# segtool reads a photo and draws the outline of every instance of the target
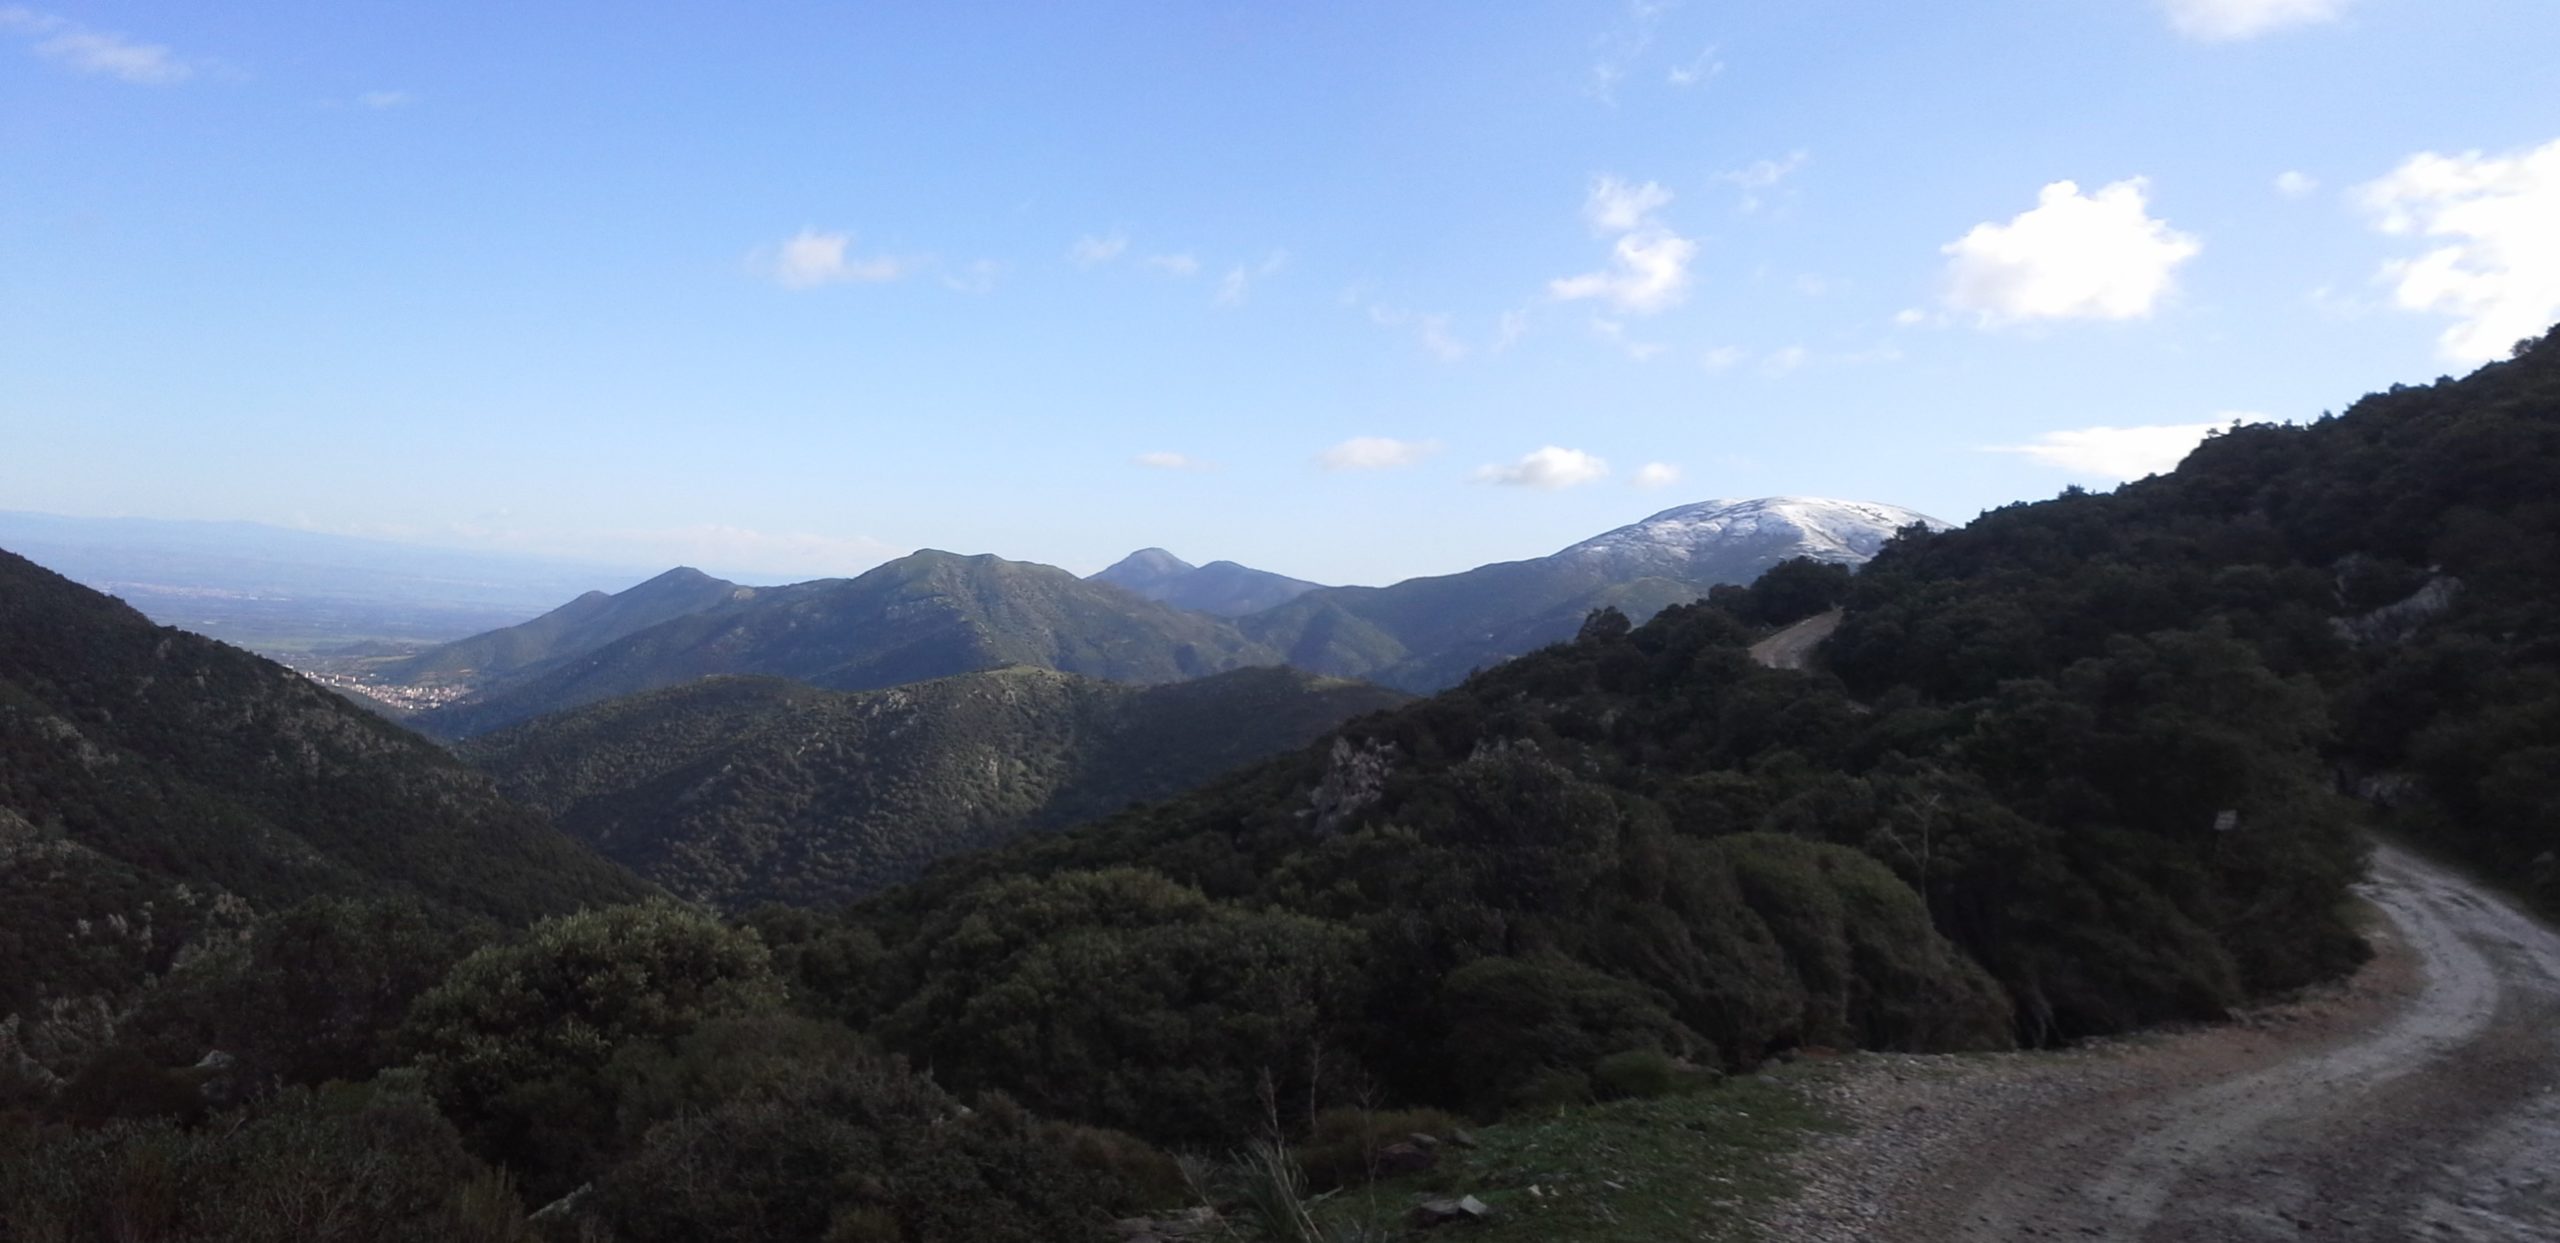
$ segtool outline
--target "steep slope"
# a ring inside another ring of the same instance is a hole
[[[489,685],[594,651],[614,641],[663,622],[751,596],[752,590],[687,567],[678,567],[618,593],[591,591],[556,609],[525,622],[435,647],[415,656],[380,666],[375,672],[382,680],[405,683],[451,683]]]
[[[1401,703],[1395,692],[1278,669],[1248,669],[1176,684],[1143,688],[1031,668],[1011,668],[868,692],[828,692],[773,678],[713,678],[541,718],[463,745],[463,757],[493,775],[508,795],[551,812],[566,831],[684,897],[735,908],[767,900],[814,906],[837,903],[911,877],[935,857],[1028,831],[1060,827],[1190,788],[1228,769],[1303,743],[1349,717]]]
[[[1125,682],[1168,682],[1278,659],[1216,619],[1178,610],[1049,566],[926,550],[848,580],[821,580],[772,589],[659,624],[517,682],[414,719],[418,727],[449,738],[474,735],[535,716],[715,674],[762,674],[831,689],[870,689],[1010,665],[1028,665]]]
[[[1323,585],[1251,568],[1226,559],[1195,567],[1159,547],[1138,551],[1089,578],[1181,609],[1232,618],[1274,607]]]
[[[648,887],[498,795],[488,780],[412,734],[379,720],[277,665],[203,637],[154,625],[136,611],[14,555],[0,552],[0,858],[1,910],[0,1011],[43,996],[129,984],[209,926],[234,926],[250,914],[316,895],[408,893],[447,913],[515,920],[642,896]]]
[[[1591,610],[1614,606],[1638,622],[1669,605],[1699,598],[1712,586],[1750,582],[1779,562],[1798,557],[1845,564],[1863,562],[1904,525],[1947,525],[1898,506],[1804,498],[1767,498],[1750,501],[1719,500],[1674,508],[1538,559],[1492,564],[1454,575],[1412,579],[1382,588],[1326,588],[1237,622],[1247,636],[1283,652],[1294,666],[1345,676],[1361,676],[1419,692],[1452,685],[1469,671],[1571,636]]]

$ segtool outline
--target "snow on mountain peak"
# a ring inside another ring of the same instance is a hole
[[[1804,497],[1771,497],[1746,500],[1717,499],[1672,508],[1564,549],[1557,556],[1676,572],[1697,561],[1743,558],[1766,565],[1798,555],[1853,565],[1867,560],[1902,527],[1916,523],[1943,530],[1951,524],[1908,509],[1879,503]]]

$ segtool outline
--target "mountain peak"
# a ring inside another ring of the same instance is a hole
[[[1901,528],[1915,523],[1946,530],[1951,524],[1906,508],[1879,503],[1796,496],[1776,496],[1744,500],[1716,499],[1671,508],[1562,550],[1556,557],[1623,564],[1681,565],[1712,549],[1720,553],[1758,544],[1793,546],[1788,554],[1844,563],[1864,562]]]
[[[1091,576],[1091,580],[1110,584],[1146,595],[1152,590],[1193,572],[1197,568],[1161,547],[1150,547],[1135,551],[1109,567]]]

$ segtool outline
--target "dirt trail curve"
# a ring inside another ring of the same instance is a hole
[[[1836,630],[1843,618],[1843,611],[1836,608],[1785,627],[1749,648],[1751,657],[1765,666],[1782,669],[1802,669],[1806,667],[1813,649]]]
[[[2469,882],[2403,851],[2380,848],[2365,893],[2388,917],[2375,963],[2348,986],[2221,1027],[2069,1054],[1965,1059],[1878,1057],[1850,1064],[1829,1092],[1858,1127],[1857,1134],[1816,1144],[1806,1155],[1808,1191],[1768,1226],[1771,1239],[1896,1241],[2086,1239],[2181,1243],[2270,1240],[2560,1240],[2560,937]]]

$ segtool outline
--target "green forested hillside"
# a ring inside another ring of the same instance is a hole
[[[542,718],[463,745],[463,757],[493,775],[506,795],[551,813],[565,831],[681,896],[734,909],[767,899],[808,906],[838,903],[912,877],[934,858],[1029,831],[1056,828],[1179,792],[1234,767],[1305,742],[1349,717],[1405,701],[1397,692],[1278,669],[1243,670],[1183,683],[1141,688],[1025,666],[858,693],[824,691],[776,679],[715,678]]]
[[[1133,683],[1168,682],[1278,660],[1216,619],[1175,609],[1047,566],[925,550],[848,580],[823,580],[758,591],[752,598],[674,618],[528,678],[414,719],[417,727],[448,738],[469,737],[542,714],[717,674],[769,675],[836,690],[872,689],[1009,665],[1027,665]]]
[[[401,683],[451,682],[487,686],[587,654],[614,641],[665,621],[748,597],[754,590],[680,566],[616,594],[592,591],[527,622],[440,645],[372,670],[382,680]]]
[[[644,896],[648,887],[498,795],[489,782],[430,745],[274,664],[199,636],[156,626],[128,607],[10,554],[0,553],[0,855],[6,914],[0,916],[0,1014],[37,1001],[126,988],[211,930],[243,927],[253,914],[321,895],[407,895],[446,913],[511,921]]]
[[[593,1188],[551,1216],[562,1238],[1024,1240],[1109,1237],[1111,1218],[1185,1195],[1159,1144],[1218,1153],[1276,1129],[1332,1178],[1360,1178],[1377,1107],[1435,1106],[1484,1118],[1693,1087],[1807,1045],[1958,1050],[2058,1042],[2168,1019],[2213,1019],[2242,1001],[2341,974],[2363,956],[2348,903],[2368,823],[2397,827],[2553,901],[2560,781],[2560,333],[2465,379],[2377,395],[2306,427],[2242,427],[2208,441],[2173,476],[1998,510],[1956,534],[1908,530],[1858,575],[1800,562],[1636,625],[1603,610],[1572,638],[1163,802],[941,861],[918,879],[832,913],[769,904],[730,924],[667,901],[580,912],[475,949],[401,903],[313,903],[174,966],[114,1047],[62,1082],[0,1086],[0,1226],[58,1238],[138,1204],[209,1238],[323,1199],[384,1237],[525,1239],[520,1201]],[[95,866],[102,894],[167,876],[29,819],[0,819],[31,869]],[[7,737],[75,785],[117,767],[105,744],[28,716]],[[815,693],[720,682],[688,725],[697,746]],[[1747,646],[1782,624],[1838,605],[1847,616],[1808,672],[1760,668]],[[167,692],[171,670],[111,658],[82,703]],[[210,1046],[263,1070],[170,1072]],[[300,752],[223,752],[247,773]],[[303,1086],[384,1068],[359,1087]],[[605,760],[572,783],[620,781]]]

